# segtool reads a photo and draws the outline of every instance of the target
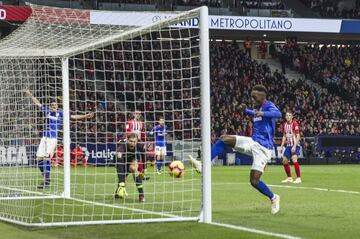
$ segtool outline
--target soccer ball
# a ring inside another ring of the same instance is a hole
[[[173,161],[169,166],[169,168],[170,172],[169,172],[171,176],[176,177],[182,177],[185,173],[185,168],[184,164],[180,161]]]

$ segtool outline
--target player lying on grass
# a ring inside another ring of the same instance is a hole
[[[139,202],[145,202],[142,178],[138,169],[138,162],[141,161],[145,154],[142,144],[138,143],[138,138],[136,133],[130,133],[127,135],[127,139],[118,143],[117,153],[114,158],[114,161],[117,173],[118,179],[118,184],[117,188],[115,192],[115,199],[121,198],[122,199],[128,196],[126,189],[126,183],[128,174],[132,173],[137,189],[139,193]]]
[[[287,178],[281,182],[284,183],[290,182],[297,183],[302,183],[300,172],[300,167],[298,161],[298,157],[300,150],[299,141],[300,143],[300,130],[299,125],[297,121],[293,120],[293,115],[290,111],[285,114],[286,121],[283,126],[283,136],[281,145],[280,150],[283,154],[283,158],[282,160],[287,177]],[[297,178],[294,181],[291,175],[291,171],[289,161],[291,159],[294,165],[295,170]],[[286,142],[286,147],[284,152],[284,146]]]
[[[161,167],[162,169],[164,159],[167,154],[166,145],[166,133],[167,127],[165,124],[164,118],[160,116],[159,120],[159,124],[152,129],[150,133],[150,135],[155,135],[155,151],[157,163],[157,174],[161,174]]]
[[[43,133],[36,155],[37,163],[43,177],[44,177],[44,181],[37,186],[39,189],[43,189],[46,186],[50,184],[51,159],[55,151],[57,144],[57,140],[59,132],[62,128],[63,118],[63,114],[62,110],[58,108],[58,104],[56,100],[54,100],[50,103],[50,107],[42,104],[40,102],[37,98],[33,96],[31,92],[27,90],[25,93],[31,98],[33,103],[40,108],[44,114],[45,118],[45,123]],[[89,119],[94,117],[94,113],[90,113],[82,115],[72,115],[69,117],[73,120]]]
[[[273,149],[273,139],[275,131],[275,122],[276,118],[281,118],[281,113],[275,105],[266,99],[267,95],[267,89],[262,85],[257,85],[252,88],[251,97],[254,105],[254,109],[248,109],[245,104],[241,104],[241,110],[244,114],[253,118],[253,137],[248,137],[233,135],[222,135],[211,148],[211,160],[224,153],[225,146],[230,146],[236,151],[246,154],[253,157],[253,162],[250,173],[250,184],[261,193],[266,196],[272,201],[271,210],[272,214],[276,214],[280,208],[280,196],[272,192],[263,181],[260,180],[261,177],[267,164],[271,159],[271,153]],[[201,163],[190,156],[189,161],[198,172],[201,172]]]

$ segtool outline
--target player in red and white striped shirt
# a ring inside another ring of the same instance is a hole
[[[144,121],[141,120],[141,112],[139,111],[135,111],[134,116],[134,118],[128,121],[126,125],[126,137],[131,133],[135,133],[137,136],[139,144],[143,144],[145,151],[145,126]],[[138,162],[138,170],[141,174],[143,178],[143,180],[148,180],[149,178],[150,177],[145,176],[145,172],[146,162]]]
[[[128,121],[126,125],[126,136],[130,133],[134,133],[137,135],[138,139],[139,140],[143,141],[145,140],[144,138],[145,134],[144,132],[145,130],[144,123],[141,119],[141,113],[140,111],[136,111],[134,114],[134,118]]]
[[[293,115],[290,111],[285,114],[286,121],[283,125],[283,136],[280,150],[283,154],[283,158],[282,160],[287,177],[287,178],[281,182],[284,183],[290,182],[297,183],[301,183],[300,168],[298,161],[298,157],[300,150],[299,141],[300,143],[300,129],[299,125],[297,121],[293,120]],[[291,157],[292,162],[293,162],[297,178],[294,181],[291,175],[291,171],[289,161]],[[286,147],[284,151],[285,142],[286,143]]]

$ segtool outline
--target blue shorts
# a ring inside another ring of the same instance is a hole
[[[288,159],[292,158],[293,155],[294,155],[299,156],[300,152],[300,146],[298,146],[297,145],[296,150],[294,154],[292,154],[291,150],[292,148],[292,146],[287,146],[284,151],[283,156],[284,157],[288,158]]]

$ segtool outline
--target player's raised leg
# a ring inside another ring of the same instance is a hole
[[[223,135],[212,145],[211,150],[211,160],[215,159],[215,158],[220,156],[224,153],[225,147],[225,146],[234,147],[234,146],[236,142],[236,136],[234,135]],[[199,161],[195,159],[190,155],[188,155],[188,161],[195,170],[199,173],[201,173],[202,169],[202,163]]]

